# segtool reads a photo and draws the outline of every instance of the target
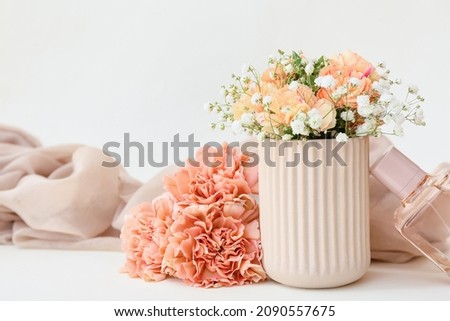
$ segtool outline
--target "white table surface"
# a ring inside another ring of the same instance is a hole
[[[252,285],[213,289],[194,288],[183,284],[179,279],[169,279],[159,282],[145,282],[139,279],[132,279],[118,271],[124,261],[124,254],[119,252],[75,251],[21,249],[11,246],[0,246],[0,300],[116,300],[120,301],[133,300],[335,300],[450,300],[450,279],[424,258],[420,258],[404,264],[393,264],[373,262],[368,273],[360,280],[350,285],[333,289],[322,289],[316,290],[292,288],[270,281]]]

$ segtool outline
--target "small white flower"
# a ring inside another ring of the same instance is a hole
[[[233,122],[231,126],[232,131],[236,134],[238,134],[242,133],[243,129],[242,124],[240,120],[237,120],[233,121]]]
[[[304,69],[306,74],[308,75],[308,76],[312,74],[314,70],[314,63],[312,62],[308,62]]]
[[[275,80],[275,72],[271,71],[269,73],[269,77],[271,80]]]
[[[266,137],[265,133],[263,132],[261,132],[257,134],[257,140],[260,142],[262,142]]]
[[[318,86],[323,88],[327,88],[334,87],[336,84],[336,82],[334,78],[330,75],[325,75],[327,76],[320,76],[315,79],[314,83]]]
[[[395,126],[393,131],[394,135],[399,136],[403,136],[404,134],[404,132],[402,126]]]
[[[341,86],[336,89],[336,93],[337,93],[341,96],[346,94],[348,91],[347,87],[345,86]]]
[[[342,96],[338,93],[336,92],[332,92],[334,93],[331,93],[331,98],[336,101],[340,99],[341,97]]]
[[[418,125],[424,125],[425,123],[424,118],[424,114],[422,109],[420,108],[418,108],[415,113],[414,118],[414,123]]]
[[[285,141],[290,141],[293,137],[293,136],[289,134],[286,134],[282,136],[282,140]]]
[[[387,108],[392,111],[390,112],[393,114],[400,113],[402,110],[404,106],[405,105],[394,97],[389,102]]]
[[[372,106],[370,105],[360,105],[362,106],[358,106],[357,109],[358,114],[362,116],[363,117],[368,117],[372,114],[373,110]]]
[[[209,102],[205,103],[203,107],[205,111],[210,111],[211,109],[211,104],[212,103]]]
[[[258,105],[260,102],[261,98],[261,94],[257,92],[258,93],[254,93],[252,96],[251,101],[253,105]]]
[[[344,142],[344,143],[348,141],[348,137],[347,134],[343,133],[339,133],[336,137],[336,141],[339,143]]]
[[[218,115],[219,115],[219,117],[223,119],[226,118],[226,113],[224,111],[220,111]]]
[[[241,73],[242,75],[246,75],[250,70],[250,65],[248,63],[244,63],[241,69]]]
[[[263,104],[265,105],[269,105],[272,101],[272,97],[269,95],[265,96],[264,96],[263,100]]]
[[[308,111],[309,121],[308,119],[309,126],[313,129],[319,129],[322,124],[323,120],[322,115],[319,110],[315,109],[310,109],[312,110]]]
[[[287,74],[288,72],[288,74],[293,72],[294,70],[294,66],[293,68],[292,64],[289,64],[285,66],[284,69]]]
[[[358,126],[356,130],[356,136],[365,136],[371,133],[375,130],[376,123],[373,119],[369,118],[367,118],[364,123]]]
[[[392,118],[394,122],[397,126],[401,126],[404,123],[405,119],[405,115],[401,114],[403,113],[399,113],[395,115]]]
[[[370,97],[367,95],[361,95],[357,96],[356,100],[358,107],[365,107],[370,105]]]
[[[247,74],[243,74],[241,78],[242,83],[246,84],[247,83],[250,81],[250,75],[248,72]]]
[[[416,95],[417,94],[419,90],[417,86],[413,85],[409,85],[409,88],[408,89],[409,93],[415,94]]]
[[[235,101],[233,96],[232,94],[228,94],[226,97],[226,102],[230,104],[234,104]]]
[[[391,93],[384,93],[380,96],[379,101],[384,102],[390,102],[392,100],[393,96]]]
[[[349,80],[349,83],[354,86],[359,86],[361,84],[361,80],[355,77],[351,77]]]
[[[388,92],[390,89],[390,83],[386,80],[380,79],[382,80],[376,81],[372,84],[372,88],[376,91],[380,93]]]
[[[295,91],[299,88],[299,84],[298,81],[292,81],[289,85],[289,90],[294,91]]]
[[[298,112],[295,117],[295,119],[296,119],[300,120],[304,122],[307,118],[307,115],[303,112]]]
[[[354,120],[354,112],[351,110],[347,110],[340,113],[342,114],[340,114],[341,118],[345,121],[348,121],[353,122]]]
[[[310,133],[308,128],[305,125],[304,121],[300,119],[294,119],[290,124],[293,134],[298,135],[298,134],[307,136]]]
[[[240,119],[242,124],[245,125],[251,125],[254,121],[254,115],[251,113],[243,113]]]
[[[366,136],[368,133],[367,128],[363,123],[362,125],[358,125],[356,130],[355,133],[356,136]]]
[[[373,104],[375,105],[371,105],[371,111],[372,115],[376,116],[380,116],[385,110],[385,108],[379,104]]]

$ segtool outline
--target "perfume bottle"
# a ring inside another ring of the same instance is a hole
[[[450,163],[442,163],[430,174],[425,172],[396,148],[388,139],[383,137],[371,139],[370,157],[371,161],[370,168],[371,174],[402,200],[402,205],[394,212],[394,222],[395,226],[402,236],[406,239],[441,269],[445,273],[450,277]]]

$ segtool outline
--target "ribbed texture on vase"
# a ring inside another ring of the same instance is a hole
[[[270,158],[276,166],[268,166],[265,161],[263,149],[260,145],[259,179],[260,217],[261,236],[263,251],[263,265],[269,276],[276,281],[292,286],[312,288],[334,287],[350,283],[358,279],[367,271],[370,261],[368,178],[368,138],[352,138],[337,153],[347,165],[340,164],[334,159],[327,161],[327,156],[338,143],[334,140],[318,140],[303,142],[292,142],[284,149],[284,156],[280,155],[278,146],[282,143],[276,141],[276,147],[270,148]],[[300,155],[300,164],[290,167],[286,166],[286,161],[292,161],[295,154]],[[305,156],[310,162],[323,161],[319,166],[304,165]],[[304,151],[304,145],[309,143],[309,148]]]

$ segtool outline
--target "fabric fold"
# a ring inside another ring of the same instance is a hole
[[[120,245],[118,240],[119,230],[112,228],[113,222],[135,191],[140,187],[141,183],[129,176],[121,166],[109,168],[102,166],[102,161],[111,161],[100,149],[79,145],[64,145],[52,147],[41,147],[37,140],[17,129],[1,126],[0,131],[0,242],[4,244],[12,243],[16,245],[37,248],[54,248],[120,250]]]

